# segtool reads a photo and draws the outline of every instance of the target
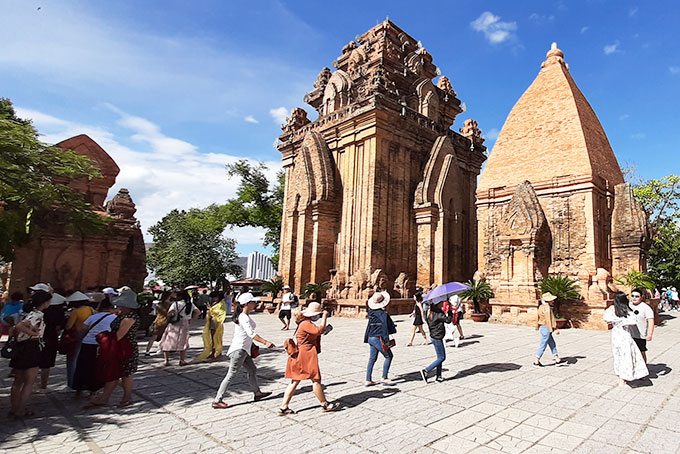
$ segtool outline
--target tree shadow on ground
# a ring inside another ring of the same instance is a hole
[[[450,379],[462,378],[467,376],[486,373],[501,372],[516,370],[520,369],[522,366],[518,364],[512,363],[488,363],[475,366],[468,369],[458,371],[456,375]]]

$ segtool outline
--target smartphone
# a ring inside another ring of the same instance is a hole
[[[328,323],[325,327],[323,334],[327,334],[333,330],[333,326],[329,324]]]

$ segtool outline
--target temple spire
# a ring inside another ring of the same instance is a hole
[[[541,67],[544,68],[550,65],[559,63],[563,65],[568,70],[568,66],[564,60],[564,53],[557,47],[557,43],[553,42],[550,49],[546,55],[546,60],[542,63]]]

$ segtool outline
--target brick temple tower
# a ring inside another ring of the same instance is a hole
[[[451,130],[454,120],[463,110],[448,78],[443,76],[433,83],[439,72],[432,62],[432,57],[419,42],[387,20],[347,44],[334,64],[335,72],[325,67],[304,100],[318,112],[318,119],[310,122],[304,109],[295,108],[284,126],[278,147],[282,154],[286,180],[279,271],[298,293],[306,283],[331,280],[332,286],[328,296],[342,305],[358,308],[377,287],[390,291],[394,297],[408,297],[417,283],[429,288],[433,284],[471,278],[476,268],[476,246],[475,188],[486,149],[476,122],[467,120],[460,133]]]
[[[629,270],[644,270],[648,236],[646,217],[626,184],[606,135],[595,113],[573,80],[561,50],[554,43],[536,78],[512,109],[503,127],[481,178],[477,192],[479,239],[479,271],[493,286],[496,296],[492,301],[492,321],[532,324],[535,320],[538,295],[537,283],[548,274],[566,275],[579,280],[583,301],[564,308],[563,312],[577,325],[602,327],[601,314],[612,296],[611,273],[617,278]]]

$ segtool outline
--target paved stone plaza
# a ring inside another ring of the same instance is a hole
[[[569,366],[534,369],[530,365],[539,337],[532,328],[463,322],[466,338],[458,349],[448,348],[443,383],[423,384],[417,371],[435,358],[432,346],[405,347],[412,323],[408,316],[397,316],[397,346],[391,372],[397,387],[363,387],[368,348],[362,341],[366,320],[331,318],[335,330],[323,339],[320,364],[327,395],[342,402],[342,411],[323,415],[308,383],[300,389],[290,405],[298,414],[279,418],[276,414],[286,382],[283,376],[287,357],[282,349],[265,350],[257,360],[262,389],[273,392],[272,398],[254,404],[243,372],[233,389],[235,394],[226,401],[234,406],[225,410],[213,410],[209,404],[227,368],[227,361],[192,366],[161,368],[162,356],[145,357],[135,378],[134,405],[124,409],[82,410],[85,402],[64,389],[64,362],[61,356],[48,393],[36,395],[31,403],[37,417],[23,421],[6,420],[11,379],[2,378],[1,397],[0,452],[25,453],[154,453],[163,452],[306,453],[512,453],[673,453],[680,449],[680,361],[677,350],[680,339],[680,322],[674,312],[665,325],[657,328],[649,356],[651,380],[634,383],[634,389],[617,389],[611,359],[608,331],[564,330],[557,338],[559,349]],[[254,316],[262,335],[280,345],[289,334],[279,330],[279,322],[273,315],[259,314]],[[189,359],[199,354],[201,342],[199,332],[202,321],[195,321]],[[225,343],[231,340],[232,327],[226,324]],[[380,379],[381,358],[374,371],[374,379]],[[7,360],[2,360],[2,375],[6,378]],[[111,402],[120,399],[119,389]]]

